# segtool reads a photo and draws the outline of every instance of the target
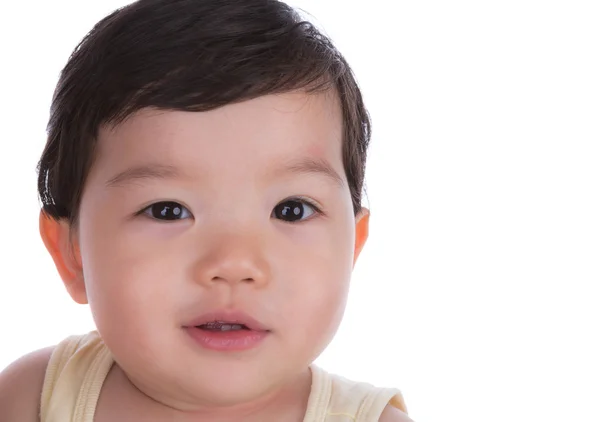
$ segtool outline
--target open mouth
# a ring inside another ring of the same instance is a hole
[[[188,335],[198,344],[205,349],[224,352],[240,352],[256,348],[267,338],[272,335],[272,331],[260,322],[244,312],[233,310],[219,310],[210,312],[191,320],[183,326]]]
[[[251,326],[237,321],[232,321],[217,320],[195,325],[191,325],[185,328],[188,335],[204,348],[222,352],[233,351],[240,351],[249,350],[259,346],[266,337],[270,335],[270,330],[262,329],[262,327]]]
[[[237,331],[242,330],[246,330],[250,331],[251,329],[244,324],[237,323],[237,322],[218,321],[209,322],[195,327],[207,331],[216,332]]]

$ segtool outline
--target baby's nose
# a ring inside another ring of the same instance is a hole
[[[207,285],[212,285],[216,283],[228,283],[232,284],[245,283],[252,283],[258,287],[267,285],[270,278],[270,269],[259,241],[252,241],[252,239],[244,239],[240,236],[227,240],[222,239],[213,247],[209,248],[207,252],[199,257],[195,265],[194,276],[197,282]]]

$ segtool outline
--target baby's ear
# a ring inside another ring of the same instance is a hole
[[[355,240],[354,255],[354,260],[353,265],[355,264],[358,258],[368,237],[369,231],[369,221],[370,213],[368,209],[363,207],[356,216]]]
[[[85,287],[79,246],[77,241],[77,237],[73,235],[71,225],[64,219],[56,220],[49,216],[42,209],[39,219],[39,229],[44,244],[51,256],[67,290],[74,301],[80,304],[87,304],[87,297]]]

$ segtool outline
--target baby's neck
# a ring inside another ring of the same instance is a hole
[[[242,420],[246,422],[261,422],[275,420],[285,422],[303,422],[311,387],[311,372],[308,368],[281,388],[266,396],[252,402],[229,407],[217,407],[205,406],[192,412],[180,410],[159,401],[142,392],[132,383],[116,363],[112,368],[105,382],[96,411],[95,422],[135,420],[191,422],[238,422]]]

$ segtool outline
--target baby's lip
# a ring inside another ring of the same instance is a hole
[[[220,322],[230,324],[237,324],[246,326],[249,329],[255,331],[260,331],[269,332],[270,330],[260,322],[249,315],[239,310],[224,309],[222,310],[217,310],[208,312],[193,319],[184,325],[185,328],[195,327],[213,322]]]

